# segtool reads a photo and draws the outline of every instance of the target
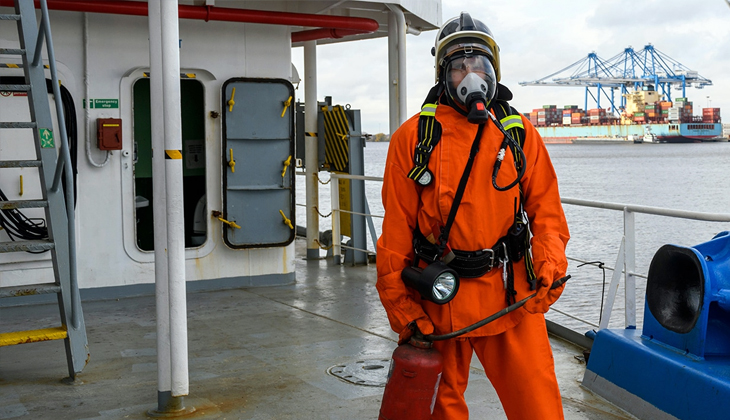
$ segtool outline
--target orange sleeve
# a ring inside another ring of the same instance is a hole
[[[406,287],[401,278],[401,271],[412,263],[414,254],[412,242],[420,201],[420,191],[415,182],[406,176],[413,164],[412,155],[415,147],[417,132],[415,128],[418,120],[417,116],[407,122],[392,135],[385,168],[382,192],[382,199],[385,212],[381,235],[377,243],[377,269],[378,277],[376,285],[381,301],[385,309],[392,329],[400,334],[410,321],[419,320],[418,326],[425,335],[433,332],[433,327],[422,307],[418,293]]]
[[[530,228],[533,236],[531,240],[533,260],[536,276],[550,283],[564,276],[568,266],[565,250],[570,235],[560,199],[557,178],[546,148],[544,143],[538,132],[527,119],[522,117],[525,128],[526,138],[524,144],[524,151],[527,158],[526,170],[522,182],[524,197],[524,207],[530,222]]]

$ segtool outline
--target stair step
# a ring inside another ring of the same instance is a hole
[[[12,14],[0,14],[0,20],[20,20],[20,15]]]
[[[27,208],[44,208],[48,206],[48,201],[44,200],[11,200],[9,201],[0,201],[0,210],[22,209]]]
[[[20,91],[29,92],[31,87],[30,85],[26,84],[0,84],[0,91],[11,91],[15,92]]]
[[[0,122],[0,128],[36,128],[37,126],[36,122]]]
[[[0,161],[0,168],[9,168],[30,167],[41,167],[41,160],[20,160],[18,161]]]
[[[50,240],[31,240],[29,241],[18,241],[0,242],[0,253],[16,252],[29,251],[40,251],[53,249],[55,247],[54,243]]]
[[[0,55],[24,55],[25,53],[25,49],[13,48],[0,48]]]
[[[21,344],[53,340],[64,339],[68,337],[67,329],[63,326],[59,327],[24,331],[5,333],[0,333],[0,347]]]
[[[34,295],[45,294],[60,293],[61,289],[60,285],[53,283],[47,283],[45,284],[37,284],[14,286],[4,287],[0,288],[0,298],[25,296]]]

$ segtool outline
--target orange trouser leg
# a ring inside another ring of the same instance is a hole
[[[496,336],[472,338],[470,341],[490,380],[498,394],[508,419],[513,420],[529,419],[552,420],[563,420],[562,402],[556,377],[552,352],[548,338],[544,316],[540,314],[529,314],[524,317],[518,325]]]
[[[452,339],[434,342],[434,347],[442,354],[444,362],[443,371],[437,394],[437,398],[433,413],[432,420],[465,420],[469,418],[468,409],[463,396],[467,386],[473,349],[468,341]]]

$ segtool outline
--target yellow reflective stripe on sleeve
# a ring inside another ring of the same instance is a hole
[[[505,131],[509,130],[513,128],[518,128],[525,129],[521,119],[520,115],[509,115],[500,121],[504,127]]]
[[[420,115],[427,116],[435,116],[436,108],[437,108],[437,104],[424,104],[421,111]]]

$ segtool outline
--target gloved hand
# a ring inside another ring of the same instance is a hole
[[[398,345],[402,344],[407,343],[417,330],[421,332],[424,336],[425,335],[433,334],[434,330],[434,326],[428,317],[424,315],[424,316],[410,322],[406,326],[403,330],[399,335]]]
[[[537,287],[536,296],[525,303],[523,307],[529,312],[533,314],[541,313],[543,314],[547,312],[551,304],[557,301],[565,287],[565,283],[551,290],[554,280],[549,280],[543,277],[537,278]]]

